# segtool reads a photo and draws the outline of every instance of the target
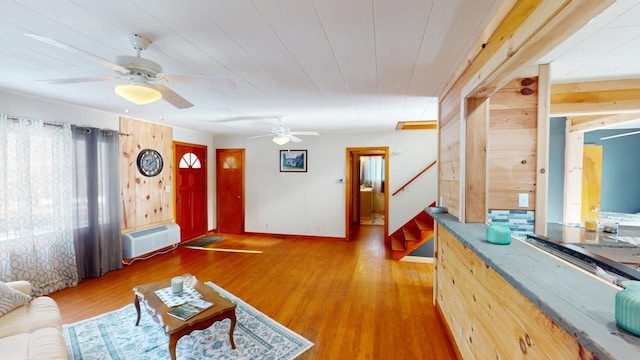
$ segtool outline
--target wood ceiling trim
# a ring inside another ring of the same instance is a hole
[[[518,1],[512,10],[498,27],[489,40],[484,51],[480,52],[467,69],[458,80],[467,84],[466,88],[472,90],[469,96],[488,97],[500,89],[519,74],[523,68],[532,64],[586,24],[614,2],[613,0],[603,0],[596,3],[578,0],[567,0],[562,2],[546,0],[536,1]]]
[[[607,115],[631,113],[640,113],[640,79],[629,79],[625,80],[619,80],[573,83],[551,85],[551,116],[564,116],[571,117],[601,115]],[[594,119],[583,119],[583,121],[590,121]],[[621,117],[620,120],[626,119]]]
[[[426,130],[437,129],[437,120],[431,120],[425,121],[421,120],[419,121],[400,121],[397,123],[396,130]]]
[[[566,119],[570,122],[569,131],[572,132],[582,132],[599,129],[609,126],[621,124],[626,122],[633,121],[640,119],[640,113],[623,113],[625,114],[602,115],[580,116],[569,117]]]

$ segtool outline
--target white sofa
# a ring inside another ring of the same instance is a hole
[[[65,341],[62,334],[62,321],[60,312],[56,302],[50,297],[42,296],[30,300],[5,314],[0,317],[0,359],[68,359]],[[3,283],[9,287],[28,295],[31,293],[31,284],[25,280]],[[10,298],[5,294],[3,300]]]

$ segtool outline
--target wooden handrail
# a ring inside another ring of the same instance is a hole
[[[432,167],[438,162],[436,161],[434,161],[421,171],[415,176],[406,183],[392,194],[392,196],[394,196],[405,189],[407,186],[415,180]]]

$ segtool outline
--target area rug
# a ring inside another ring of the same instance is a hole
[[[222,236],[204,236],[194,240],[186,242],[180,245],[187,247],[205,247],[205,246],[213,244],[223,240],[225,238]]]
[[[229,338],[230,320],[226,319],[215,323],[207,330],[197,330],[179,340],[176,349],[177,359],[293,359],[313,346],[311,342],[280,324],[213,283],[207,282],[207,284],[237,305],[236,312],[237,322],[234,334],[236,349],[231,349]],[[132,303],[118,310],[75,323],[63,326],[63,332],[70,360],[137,359],[157,360],[170,358],[168,350],[168,337],[156,321],[144,310],[139,325],[135,327],[136,311]]]

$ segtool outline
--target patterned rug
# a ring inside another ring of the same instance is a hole
[[[181,246],[194,247],[205,247],[223,240],[225,238],[222,236],[213,236],[207,235],[209,236],[204,236],[181,244]]]
[[[176,349],[177,359],[293,359],[313,346],[313,343],[271,319],[243,301],[208,281],[207,284],[237,305],[236,312],[237,322],[234,334],[236,349],[231,349],[228,336],[231,321],[227,319],[216,323],[206,330],[197,330],[179,340]],[[139,326],[135,327],[136,311],[132,304],[115,311],[103,314],[93,318],[63,326],[63,333],[70,359],[84,360],[125,359],[153,360],[170,358],[168,351],[168,337],[161,328],[147,313],[143,311]]]

